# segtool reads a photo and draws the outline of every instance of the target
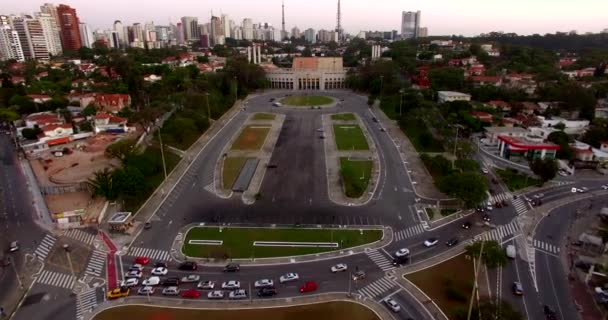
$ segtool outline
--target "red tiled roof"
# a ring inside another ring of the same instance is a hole
[[[510,106],[509,103],[506,102],[501,100],[492,100],[494,101],[489,101],[487,104],[495,106],[505,107],[509,107]]]
[[[112,117],[108,114],[103,112],[100,112],[95,115],[95,119],[109,119]]]
[[[43,132],[53,131],[54,130],[58,128],[69,129],[73,128],[71,124],[51,124],[41,128]]]
[[[491,117],[492,115],[486,112],[480,111],[475,111],[471,113],[472,116],[477,117]]]
[[[45,113],[41,113],[43,114],[38,114],[30,115],[25,118],[27,119],[25,120],[39,123],[43,123],[60,122],[60,120],[57,115]]]
[[[50,96],[49,95],[39,94],[30,94],[27,96],[33,99],[50,99]]]
[[[111,116],[110,119],[110,123],[122,123],[127,121],[127,119],[125,118],[120,117],[116,116]]]
[[[471,79],[474,82],[491,82],[496,83],[500,82],[500,77],[496,76],[472,76]]]
[[[498,139],[508,144],[517,148],[529,150],[559,150],[561,147],[552,143],[537,143],[516,137],[503,136],[499,135]]]

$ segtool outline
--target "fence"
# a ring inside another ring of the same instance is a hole
[[[40,190],[43,195],[58,195],[66,193],[81,192],[90,192],[90,186],[85,182],[80,183],[67,185],[47,186],[40,186]]]

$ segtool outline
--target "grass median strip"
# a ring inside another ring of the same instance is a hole
[[[352,121],[356,120],[356,118],[354,114],[350,113],[342,113],[340,114],[335,114],[331,115],[331,119],[333,120],[344,121]]]
[[[369,150],[369,146],[366,138],[361,128],[357,125],[334,125],[333,127],[336,145],[338,150]]]
[[[281,99],[280,102],[282,104],[292,106],[315,106],[329,104],[333,102],[333,99],[325,96],[305,95],[304,96],[300,95],[294,95]]]
[[[363,195],[363,194],[367,188],[371,174],[373,162],[369,160],[354,160],[347,158],[340,158],[340,173],[344,187],[346,196],[352,198],[357,198]]]
[[[231,189],[234,183],[238,176],[241,169],[247,160],[249,158],[243,157],[229,157],[224,159],[222,173],[222,185],[224,189]]]
[[[195,227],[188,232],[185,239],[183,250],[186,255],[192,257],[224,259],[283,257],[319,253],[350,248],[378,241],[382,238],[382,230],[374,229],[319,229],[297,228],[241,228]],[[190,240],[201,240],[210,241],[214,240],[223,241],[221,245],[210,245],[190,244]],[[338,243],[337,247],[327,244]]]
[[[243,129],[238,137],[231,147],[232,150],[259,150],[263,145],[268,134],[270,130],[270,126],[248,126]]]

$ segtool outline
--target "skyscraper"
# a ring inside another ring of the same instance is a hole
[[[316,34],[314,29],[310,28],[308,29],[306,29],[304,33],[305,37],[305,40],[310,43],[315,43],[316,41]]]
[[[113,30],[116,31],[118,38],[119,48],[125,48],[128,41],[127,36],[126,38],[125,30],[121,21],[120,20],[116,20],[113,25]]]
[[[300,38],[301,36],[301,32],[300,30],[296,25],[293,29],[292,27],[291,33],[291,37],[295,38],[296,39]]]
[[[82,46],[89,48],[93,48],[94,38],[92,32],[86,23],[80,21],[79,26],[79,32],[81,39]]]
[[[218,44],[221,42],[220,38],[223,37],[223,32],[222,28],[221,19],[220,18],[216,16],[212,16],[211,18],[211,22],[210,35],[211,45],[214,46]]]
[[[221,23],[222,35],[224,35],[224,37],[230,37],[230,21],[228,15],[222,14],[221,19]]]
[[[198,27],[198,18],[196,17],[186,16],[181,18],[182,24],[184,41],[195,41],[199,40]]]
[[[37,13],[36,18],[41,24],[48,51],[51,55],[60,55],[62,52],[62,47],[60,35],[58,26],[55,18],[51,14],[47,13]]]
[[[11,23],[18,35],[25,59],[36,59],[49,60],[49,54],[45,37],[42,26],[39,20],[27,15],[22,16],[11,16]]]
[[[248,40],[252,40],[254,39],[253,30],[253,24],[251,19],[247,18],[246,17],[243,21],[242,27],[243,29],[243,39]]]
[[[420,11],[413,12],[411,11],[402,11],[402,18],[401,35],[402,39],[414,39],[419,37],[419,33],[421,13]]]
[[[14,59],[20,62],[26,61],[24,55],[19,38],[19,36],[17,32],[10,27],[7,20],[7,24],[0,23],[0,61],[11,59]]]
[[[76,51],[82,47],[82,43],[80,35],[79,24],[79,20],[75,10],[69,6],[61,4],[57,7],[57,11],[59,22],[59,29],[60,27],[62,45],[64,50],[65,51],[69,50]]]

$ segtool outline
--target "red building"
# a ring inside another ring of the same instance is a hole
[[[61,4],[57,8],[58,21],[60,30],[62,45],[64,51],[70,50],[75,51],[79,50],[82,46],[79,28],[79,20],[75,9],[71,8],[70,6]]]

